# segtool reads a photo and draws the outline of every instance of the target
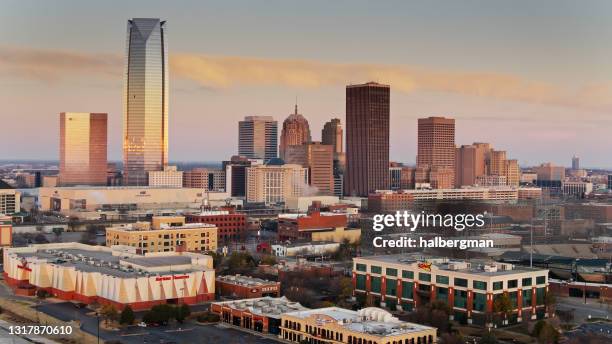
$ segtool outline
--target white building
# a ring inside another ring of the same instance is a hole
[[[183,171],[178,171],[176,166],[166,166],[163,171],[148,171],[148,178],[149,186],[154,187],[174,187],[179,188],[183,186]]]
[[[308,169],[296,164],[269,164],[249,167],[247,169],[246,196],[247,202],[264,203],[267,205],[281,203],[285,202],[288,198],[301,196],[304,192],[307,186],[308,174]]]
[[[272,244],[272,254],[276,256],[283,257],[292,257],[300,255],[324,255],[333,253],[337,251],[340,247],[340,243],[334,242],[310,242],[306,243],[284,244]]]
[[[581,196],[590,194],[593,190],[593,185],[591,182],[575,181],[564,181],[562,185],[563,185],[563,195],[574,195],[579,197]]]

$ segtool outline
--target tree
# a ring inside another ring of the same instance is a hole
[[[54,227],[52,230],[52,231],[55,235],[55,241],[58,242],[60,241],[60,238],[64,230],[62,227]]]
[[[478,344],[495,344],[499,343],[499,342],[495,336],[491,333],[490,332],[486,332],[480,339],[478,342]]]
[[[277,262],[275,257],[271,255],[263,255],[259,263],[259,264],[270,265],[275,265]]]
[[[170,319],[175,317],[175,308],[167,304],[160,305],[152,306],[151,310],[144,314],[143,319],[144,323],[153,323],[166,324]]]
[[[44,299],[51,295],[45,290],[43,289],[38,289],[36,292],[36,296],[40,299]]]
[[[495,299],[494,304],[494,308],[495,312],[501,313],[504,317],[504,325],[507,325],[508,321],[508,319],[513,309],[512,303],[507,293],[502,293],[504,294],[501,294]]]
[[[557,343],[559,339],[559,332],[551,325],[543,320],[539,320],[535,325],[532,334],[533,337],[537,338],[538,343],[545,344],[550,344]]]
[[[175,319],[180,323],[182,323],[191,313],[190,308],[187,304],[183,303],[175,309]]]
[[[120,315],[120,324],[125,324],[130,325],[134,323],[135,317],[133,309],[128,305],[122,311]]]
[[[118,316],[118,312],[117,309],[112,305],[108,304],[107,305],[103,305],[100,311],[100,313],[103,317],[104,318],[107,325],[111,322],[117,320]]]

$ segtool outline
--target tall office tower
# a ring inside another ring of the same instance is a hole
[[[486,174],[486,157],[489,150],[489,145],[487,144],[475,143],[471,145],[463,145],[460,147],[456,148],[455,165],[455,187],[474,185],[477,178]]]
[[[327,145],[333,146],[334,153],[343,153],[343,130],[341,122],[339,118],[334,118],[324,124],[322,131],[322,144]]]
[[[333,146],[322,144],[319,142],[311,142],[300,145],[292,145],[287,147],[285,155],[287,164],[298,164],[304,167],[308,168],[309,184],[317,189],[314,192],[320,195],[334,195],[334,189],[333,156]]]
[[[278,135],[277,122],[270,116],[246,116],[244,120],[239,122],[238,144],[239,150],[239,155],[247,158],[268,160],[277,157],[277,145]]]
[[[507,185],[514,186],[518,187],[520,183],[521,172],[519,167],[518,160],[514,159],[511,159],[506,161],[506,173]]]
[[[359,85],[350,85],[346,87],[346,170],[344,180],[344,190],[346,195],[366,196],[372,191],[389,188],[389,140],[390,118],[390,86],[371,82]]]
[[[418,140],[417,165],[425,165],[443,167],[449,167],[454,168],[455,164],[455,120],[451,118],[438,117],[418,118]]]
[[[295,145],[301,145],[311,141],[311,135],[308,122],[302,115],[298,113],[298,108],[296,103],[294,113],[288,116],[283,123],[283,127],[281,132],[279,150],[279,155],[281,159],[285,159],[285,153],[288,146]]]
[[[578,156],[574,155],[572,158],[572,170],[579,170],[580,168],[580,158]]]
[[[59,182],[62,186],[81,185],[98,185],[103,186],[107,184],[107,113],[70,113],[62,112],[60,116],[60,159]]]
[[[506,168],[507,158],[506,151],[497,151],[492,149],[489,154],[488,166],[488,174],[491,175],[503,176],[506,175]]]
[[[158,19],[144,18],[135,18],[128,21],[127,28],[124,100],[124,137],[123,146],[124,174],[123,179],[125,185],[148,185],[147,175],[149,171],[161,171],[168,162],[168,65],[166,31],[166,22]]]

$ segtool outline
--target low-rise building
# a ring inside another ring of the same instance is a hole
[[[336,242],[307,242],[305,243],[279,244],[273,244],[271,247],[271,254],[280,257],[294,257],[300,255],[328,255],[338,251],[340,247],[340,243]]]
[[[137,254],[133,247],[117,246],[111,247],[86,245],[78,243],[54,243],[4,249],[4,280],[17,294],[32,295],[38,290],[45,290],[55,297],[65,300],[86,303],[110,304],[121,310],[128,305],[135,310],[148,309],[157,304],[172,303],[196,304],[214,299],[215,285],[215,273],[211,256],[187,252]]]
[[[183,187],[183,171],[178,171],[176,166],[165,166],[162,171],[148,171],[148,185],[152,187],[170,187],[179,188]]]
[[[4,181],[0,180],[0,214],[11,215],[20,211],[20,197],[21,193]]]
[[[217,228],[218,242],[222,242],[227,241],[243,239],[246,237],[247,228],[246,215],[242,213],[237,213],[233,210],[205,210],[196,214],[187,214],[185,215],[187,223],[207,223],[214,224]]]
[[[504,295],[508,296],[513,308],[511,316],[506,320],[512,323],[520,322],[524,319],[543,318],[547,312],[544,301],[548,286],[548,270],[522,267],[517,267],[511,264],[487,261],[465,261],[401,255],[386,255],[382,256],[359,257],[353,258],[353,283],[355,296],[373,299],[374,303],[392,309],[410,310],[435,300],[444,301],[451,307],[453,317],[461,323],[471,323],[483,325],[503,319],[494,308],[495,300]]]
[[[259,298],[268,296],[273,297],[280,297],[280,282],[276,282],[237,274],[238,275],[230,275],[218,276],[216,279],[216,290],[218,295],[221,296],[242,299]]]
[[[278,214],[278,239],[296,241],[302,240],[307,241],[324,241],[343,242],[345,239],[352,243],[359,242],[361,235],[361,230],[358,228],[347,228],[347,215],[340,213],[321,212],[316,209],[307,213],[293,214]]]
[[[236,326],[259,332],[279,335],[281,330],[281,316],[286,313],[296,311],[309,310],[297,302],[293,302],[284,297],[276,298],[268,297],[250,299],[220,302],[215,302],[211,303],[211,311],[219,315],[222,322]]]
[[[437,342],[436,336],[437,328],[401,321],[385,310],[373,307],[362,309],[358,311],[350,310],[337,307],[328,307],[317,309],[296,311],[283,314],[280,338],[293,343],[344,343],[351,344],[360,343],[364,344],[375,343],[413,343],[428,344]]]
[[[185,217],[181,216],[154,216],[151,223],[147,222],[139,222],[132,224],[119,225],[119,226],[106,228],[106,246],[121,245],[135,247],[137,252],[143,254],[153,252],[192,251],[200,252],[216,251],[217,247],[217,228],[214,224],[204,223],[185,223]]]

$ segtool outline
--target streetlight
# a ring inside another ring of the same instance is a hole
[[[97,321],[97,344],[100,344],[100,320],[99,313],[97,310],[95,314],[96,315]]]

